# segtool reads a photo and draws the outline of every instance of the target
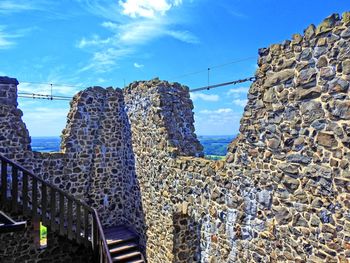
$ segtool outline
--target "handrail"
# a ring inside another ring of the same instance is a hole
[[[104,262],[113,262],[109,251],[107,242],[105,238],[104,233],[101,222],[98,215],[97,211],[94,208],[93,210],[95,215],[94,219],[96,220],[96,224],[100,234],[101,233],[103,234],[101,235],[100,236],[100,242],[101,242],[104,249],[102,251],[107,253],[104,253],[103,258],[107,260]],[[100,256],[101,258],[101,255]]]
[[[35,175],[30,171],[20,165],[15,163],[9,159],[2,155],[0,155],[0,160],[2,160],[6,162],[12,166],[32,177],[44,184],[52,188],[56,191],[60,193],[69,199],[73,200],[79,204],[92,212],[94,209],[78,199],[72,195],[62,190],[58,187],[46,181]]]
[[[70,194],[65,192],[56,186],[36,176],[28,170],[5,157],[0,154],[1,168],[0,201],[5,205],[11,202],[11,208],[16,211],[21,206],[24,214],[31,216],[34,218],[41,219],[44,225],[50,226],[52,230],[58,232],[62,235],[66,235],[70,239],[76,239],[76,241],[92,247],[95,256],[98,262],[112,263],[112,261],[100,219],[96,210]],[[22,187],[21,196],[19,192],[20,179],[22,179],[21,183]],[[8,175],[8,166],[11,166],[11,173]],[[22,178],[19,177],[18,171],[22,172]],[[6,182],[11,175],[11,183]],[[30,186],[28,178],[31,179],[32,184]],[[7,196],[10,191],[10,198]]]

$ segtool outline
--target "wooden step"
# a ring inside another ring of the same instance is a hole
[[[127,242],[125,243],[121,243],[116,246],[112,248],[110,248],[110,252],[111,256],[113,254],[120,253],[133,249],[138,249],[138,244],[134,242]]]
[[[128,261],[128,263],[144,263],[146,262],[142,259],[138,260]]]
[[[113,262],[130,262],[140,260],[142,259],[142,256],[140,252],[138,251],[137,251],[129,253],[121,254],[112,258]]]
[[[104,230],[106,240],[109,247],[115,246],[121,243],[125,242],[136,241],[138,240],[138,236],[127,228],[122,226],[118,226],[120,227],[116,227]]]

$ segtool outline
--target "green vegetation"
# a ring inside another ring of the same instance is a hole
[[[218,156],[222,157],[226,155],[227,151],[227,148],[229,144],[234,138],[235,136],[224,135],[222,136],[208,136],[202,135],[197,137],[202,145],[203,145],[204,149],[204,153],[207,158],[210,158],[210,156]]]
[[[205,155],[205,158],[211,160],[224,160],[225,158],[225,156],[215,155]]]
[[[40,221],[40,245],[41,247],[45,247],[47,244],[47,228],[45,226],[44,227]]]

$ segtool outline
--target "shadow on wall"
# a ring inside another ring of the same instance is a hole
[[[125,218],[127,226],[135,231],[138,235],[140,239],[140,245],[143,253],[146,257],[146,249],[147,239],[146,232],[145,217],[142,203],[142,199],[139,181],[137,177],[135,166],[135,157],[132,145],[132,136],[131,127],[125,106],[124,99],[123,97],[120,108],[122,109],[120,113],[123,121],[122,126],[124,130],[122,133],[123,137],[124,147],[123,151],[124,159],[124,174],[126,175],[123,179],[125,180],[124,183],[125,188],[123,192],[124,196],[123,200],[125,200],[124,209]]]
[[[173,240],[174,248],[173,246],[174,262],[179,263],[184,262],[200,262],[201,260],[200,241],[201,237],[200,232],[201,227],[199,223],[194,220],[195,219],[188,215],[180,213],[173,213],[173,223],[174,227]]]

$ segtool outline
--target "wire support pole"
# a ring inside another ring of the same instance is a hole
[[[222,83],[203,87],[189,90],[189,92],[194,92],[204,90],[208,90],[224,86],[230,85],[234,85],[250,81],[255,81],[256,79],[256,77],[250,77],[248,78],[236,80],[229,82]]]

